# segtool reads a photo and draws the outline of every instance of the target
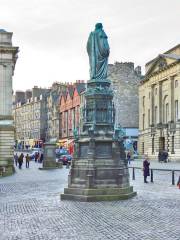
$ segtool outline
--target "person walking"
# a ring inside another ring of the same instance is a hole
[[[43,161],[43,153],[41,153],[40,159],[40,163],[44,162]]]
[[[35,153],[35,162],[37,162],[38,157],[38,153],[36,151]]]
[[[127,158],[129,165],[131,160],[131,155],[129,151],[127,154]]]
[[[15,165],[17,166],[18,162],[18,157],[17,152],[14,156]]]
[[[180,189],[180,175],[177,183],[178,188]]]
[[[143,171],[144,179],[144,183],[148,183],[147,180],[147,176],[151,176],[150,175],[149,169],[150,163],[148,160],[148,156],[146,154],[143,162]]]
[[[27,153],[26,158],[26,168],[29,168],[30,157]]]
[[[23,168],[22,167],[23,161],[24,156],[23,153],[21,153],[18,159],[19,169]]]
[[[168,153],[165,149],[163,152],[163,161],[167,163],[168,159]]]
[[[159,162],[163,161],[162,156],[162,151],[160,150],[158,154],[158,160]]]

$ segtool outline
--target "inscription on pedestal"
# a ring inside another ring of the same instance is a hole
[[[47,149],[47,157],[51,157],[51,159],[54,155],[54,149]]]
[[[95,150],[97,159],[98,157],[101,158],[106,157],[104,158],[112,157],[112,143],[110,142],[102,142],[100,143],[96,143],[96,145]]]
[[[88,143],[81,143],[80,146],[80,157],[87,158],[88,149],[89,145]]]

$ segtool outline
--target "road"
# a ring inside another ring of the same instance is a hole
[[[4,178],[0,178],[0,240],[65,240],[69,239],[76,240],[104,240],[108,239],[121,240],[157,240],[180,240],[180,210],[180,190],[175,186],[171,186],[171,175],[167,173],[160,173],[155,176],[155,183],[143,184],[142,170],[136,171],[136,180],[131,182],[137,192],[137,196],[131,199],[123,201],[108,202],[86,203],[60,200],[60,195],[67,184],[67,177],[69,170],[65,168],[56,170],[44,171],[39,171],[40,164],[31,162],[28,170],[24,165],[22,170],[16,169],[16,174]]]

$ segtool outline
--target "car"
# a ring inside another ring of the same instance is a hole
[[[64,155],[69,154],[67,149],[65,148],[59,148],[55,150],[57,158],[58,157],[61,157],[59,156]]]
[[[35,158],[35,154],[39,153],[43,153],[43,149],[39,148],[32,148],[32,151],[29,155],[31,159],[34,159]]]
[[[64,166],[65,165],[70,164],[72,159],[72,156],[69,154],[65,154],[63,155],[62,155],[59,157],[58,162],[62,162]]]

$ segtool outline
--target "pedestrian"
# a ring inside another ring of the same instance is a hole
[[[43,153],[41,153],[40,159],[40,163],[44,162],[43,161]]]
[[[37,154],[37,160],[38,164],[40,161],[40,157],[41,153],[39,151]]]
[[[143,171],[144,179],[144,183],[148,183],[147,180],[147,176],[151,176],[150,175],[149,169],[150,163],[148,160],[148,155],[145,155],[145,157],[143,163]]]
[[[163,161],[162,156],[162,151],[160,150],[158,154],[158,160],[159,162]]]
[[[30,157],[27,153],[26,158],[26,168],[29,168]]]
[[[180,175],[177,183],[178,188],[180,189]]]
[[[37,162],[38,157],[38,153],[36,151],[35,153],[35,162]]]
[[[22,167],[23,161],[24,156],[23,153],[21,153],[18,159],[19,169],[23,168]]]
[[[129,151],[127,154],[127,158],[129,165],[131,160],[131,155]]]
[[[14,156],[15,165],[17,166],[18,162],[18,157],[17,152]]]
[[[168,153],[165,149],[163,152],[163,161],[166,162],[168,161]]]

